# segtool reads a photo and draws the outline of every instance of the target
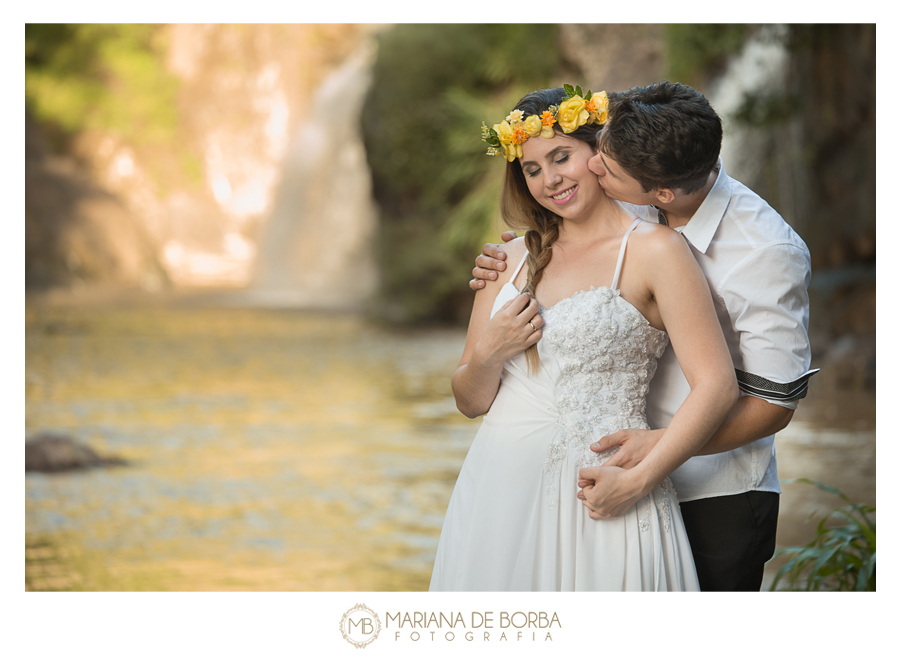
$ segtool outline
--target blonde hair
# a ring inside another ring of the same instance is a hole
[[[535,291],[543,276],[544,270],[552,258],[552,247],[559,236],[559,228],[562,218],[538,203],[529,190],[519,158],[507,163],[500,199],[501,217],[510,228],[525,231],[524,239],[528,251],[526,262],[528,271],[526,284],[521,291],[535,297]],[[559,105],[566,94],[562,88],[533,91],[521,99],[514,109],[523,110],[525,118],[533,114],[539,115],[551,105]],[[595,149],[598,128],[585,125],[565,136],[585,142]],[[540,372],[540,361],[536,343],[525,351],[530,374]]]

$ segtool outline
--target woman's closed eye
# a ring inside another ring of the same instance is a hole
[[[538,167],[533,167],[525,169],[525,174],[529,177],[533,178],[541,174],[541,169]],[[564,153],[552,163],[555,165],[561,165],[566,163],[569,159],[569,153]]]

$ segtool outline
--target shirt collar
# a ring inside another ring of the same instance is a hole
[[[682,235],[701,253],[705,253],[724,216],[729,204],[732,194],[732,187],[731,180],[727,175],[720,157],[717,164],[718,173],[715,183],[701,205],[681,231]]]

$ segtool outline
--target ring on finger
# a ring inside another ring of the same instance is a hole
[[[531,321],[529,321],[528,324],[532,326],[533,333],[535,330],[536,332],[536,328],[533,322]]]

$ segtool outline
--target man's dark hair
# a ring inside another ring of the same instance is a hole
[[[722,125],[719,117],[701,93],[685,85],[666,81],[610,94],[610,115],[599,141],[599,149],[610,156],[631,176],[640,182],[645,192],[665,188],[679,189],[688,194],[701,189],[717,163],[722,141]]]

